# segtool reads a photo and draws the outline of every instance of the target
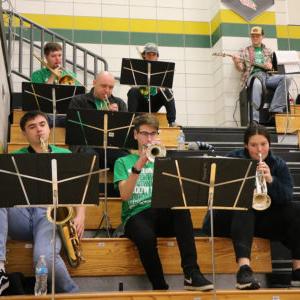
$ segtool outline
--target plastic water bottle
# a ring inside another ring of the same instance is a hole
[[[47,284],[48,270],[45,258],[44,254],[43,256],[42,254],[39,258],[35,268],[35,276],[36,278],[34,290],[35,296],[46,295],[47,293]]]
[[[180,150],[185,150],[185,135],[183,131],[181,129],[177,139],[177,149]]]

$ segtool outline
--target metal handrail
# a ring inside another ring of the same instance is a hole
[[[59,40],[62,44],[63,52],[64,54],[62,64],[64,68],[68,64],[72,65],[73,72],[76,73],[77,69],[83,71],[83,81],[85,86],[87,86],[87,82],[88,74],[93,75],[95,79],[98,72],[98,62],[103,63],[104,70],[108,70],[108,63],[103,57],[99,56],[56,33],[29,20],[29,19],[9,10],[3,10],[3,14],[9,16],[8,25],[9,30],[8,35],[8,54],[10,59],[13,55],[12,50],[12,44],[13,40],[18,40],[19,45],[18,60],[18,66],[17,71],[11,67],[11,72],[25,79],[30,80],[30,78],[23,71],[23,45],[24,43],[28,44],[30,49],[29,72],[32,73],[33,69],[33,52],[36,47],[40,52],[40,56],[43,57],[43,49],[45,42],[45,34],[49,35],[52,41]],[[73,47],[73,55],[72,59],[67,59],[65,54],[67,45]],[[19,26],[15,26],[19,29],[19,33],[15,32],[14,34],[10,31],[13,27],[13,18],[17,18],[19,21]],[[83,64],[77,63],[77,54],[80,50],[83,54]],[[41,46],[34,43],[34,36],[37,35],[36,30],[40,37]],[[93,60],[93,64],[92,69],[88,68],[87,63],[90,56]],[[25,29],[29,31],[29,38],[24,35]],[[28,27],[23,25],[28,22]]]

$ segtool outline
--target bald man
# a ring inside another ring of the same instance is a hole
[[[113,89],[115,85],[115,81],[114,77],[110,72],[106,71],[101,71],[93,81],[93,87],[89,93],[75,96],[70,102],[69,109],[88,109],[105,110],[126,112],[127,108],[126,103],[121,99],[112,95]]]

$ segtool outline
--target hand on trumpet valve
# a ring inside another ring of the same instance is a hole
[[[262,161],[258,163],[257,170],[258,171],[262,173],[264,178],[265,179],[267,183],[271,183],[273,180],[269,166],[263,161]]]

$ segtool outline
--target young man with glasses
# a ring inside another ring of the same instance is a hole
[[[168,289],[168,285],[165,280],[162,267],[157,248],[157,236],[176,236],[181,258],[181,264],[185,276],[184,283],[185,289],[192,290],[200,290],[205,291],[213,289],[213,284],[205,278],[201,272],[197,263],[197,255],[190,212],[186,210],[157,209],[151,207],[152,187],[154,163],[150,162],[146,154],[146,149],[149,144],[159,143],[158,134],[159,124],[157,119],[152,115],[148,114],[144,114],[137,117],[134,121],[134,137],[138,143],[138,153],[129,155],[118,159],[115,164],[114,173],[114,183],[118,188],[123,201],[122,206],[122,222],[124,226],[126,236],[131,239],[138,249],[141,261],[154,290],[164,290]]]

